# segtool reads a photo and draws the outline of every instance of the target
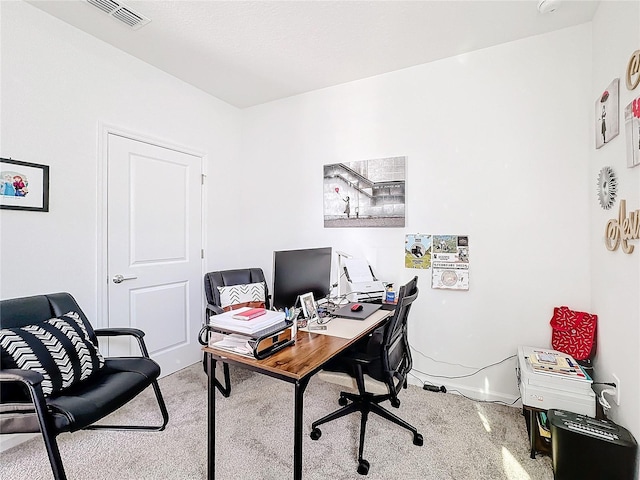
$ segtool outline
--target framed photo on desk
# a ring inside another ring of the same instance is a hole
[[[314,297],[312,292],[310,292],[300,296],[300,299],[303,313],[306,319],[311,320],[317,319],[318,315],[317,308]]]

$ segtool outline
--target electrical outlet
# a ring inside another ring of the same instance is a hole
[[[617,406],[621,405],[620,404],[620,381],[616,374],[612,374],[613,379],[615,384],[616,384],[615,391],[615,396],[614,400]]]

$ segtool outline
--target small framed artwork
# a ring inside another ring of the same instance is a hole
[[[0,208],[5,209],[49,212],[49,166],[19,161],[11,159],[0,158]]]
[[[614,138],[619,134],[619,77],[611,82],[600,96],[596,99],[595,106],[596,130],[596,149],[600,148]]]
[[[640,96],[626,106],[624,112],[627,141],[627,166],[630,168],[640,165]]]
[[[305,318],[309,320],[318,319],[318,314],[317,309],[313,294],[314,293],[310,292],[300,296],[301,306],[302,304],[302,310]]]

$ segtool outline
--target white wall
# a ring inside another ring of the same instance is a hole
[[[240,170],[245,192],[237,217],[251,219],[253,236],[229,238],[224,251],[233,252],[218,264],[227,267],[245,251],[248,263],[257,263],[271,274],[270,250],[329,245],[341,250],[366,256],[384,281],[404,282],[417,273],[421,290],[411,317],[411,344],[429,357],[414,355],[415,369],[435,375],[463,375],[474,370],[450,364],[482,367],[515,354],[518,344],[549,345],[551,332],[548,323],[555,305],[567,304],[580,309],[590,309],[589,252],[589,206],[594,195],[587,162],[592,142],[589,135],[591,55],[591,26],[585,25],[286,99],[245,110]],[[407,227],[394,229],[323,229],[322,165],[329,163],[407,155],[408,159]],[[404,269],[403,248],[406,233],[469,234],[471,267],[469,292],[430,289],[430,270]],[[471,378],[433,381],[480,398],[487,391],[491,398],[513,401],[518,395],[514,370],[514,358]]]
[[[627,138],[624,123],[624,108],[635,98],[640,98],[640,86],[633,91],[627,90],[625,78],[627,64],[632,53],[640,47],[640,2],[602,2],[593,20],[593,61],[590,120],[589,184],[590,190],[589,202],[592,221],[589,236],[591,243],[590,253],[592,310],[599,315],[598,354],[596,364],[596,372],[598,381],[612,381],[611,374],[616,374],[620,380],[621,389],[620,407],[612,403],[610,417],[631,430],[636,438],[640,438],[640,241],[628,242],[635,247],[633,254],[624,254],[620,248],[614,252],[607,250],[604,243],[605,225],[610,218],[617,218],[619,201],[608,211],[601,209],[597,201],[595,187],[598,173],[603,166],[611,166],[618,177],[618,200],[627,199],[627,212],[640,209],[640,167],[627,168],[626,149]],[[597,151],[594,146],[595,122],[595,102],[614,78],[620,78],[620,134]]]
[[[2,1],[0,5],[1,19],[2,73],[1,156],[50,166],[50,212],[46,213],[1,210],[1,234],[0,299],[56,291],[71,291],[91,319],[100,325],[97,309],[98,196],[96,192],[100,181],[98,165],[98,129],[101,122],[209,154],[209,174],[224,168],[237,158],[240,135],[240,111],[58,20],[26,3]],[[218,209],[215,195],[216,181],[212,178],[209,187],[210,212]],[[217,233],[216,225],[212,225],[212,236]]]

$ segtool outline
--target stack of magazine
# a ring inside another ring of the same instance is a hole
[[[536,372],[580,379],[590,380],[590,378],[578,363],[570,355],[555,351],[543,350],[535,350],[528,358],[530,364]]]

